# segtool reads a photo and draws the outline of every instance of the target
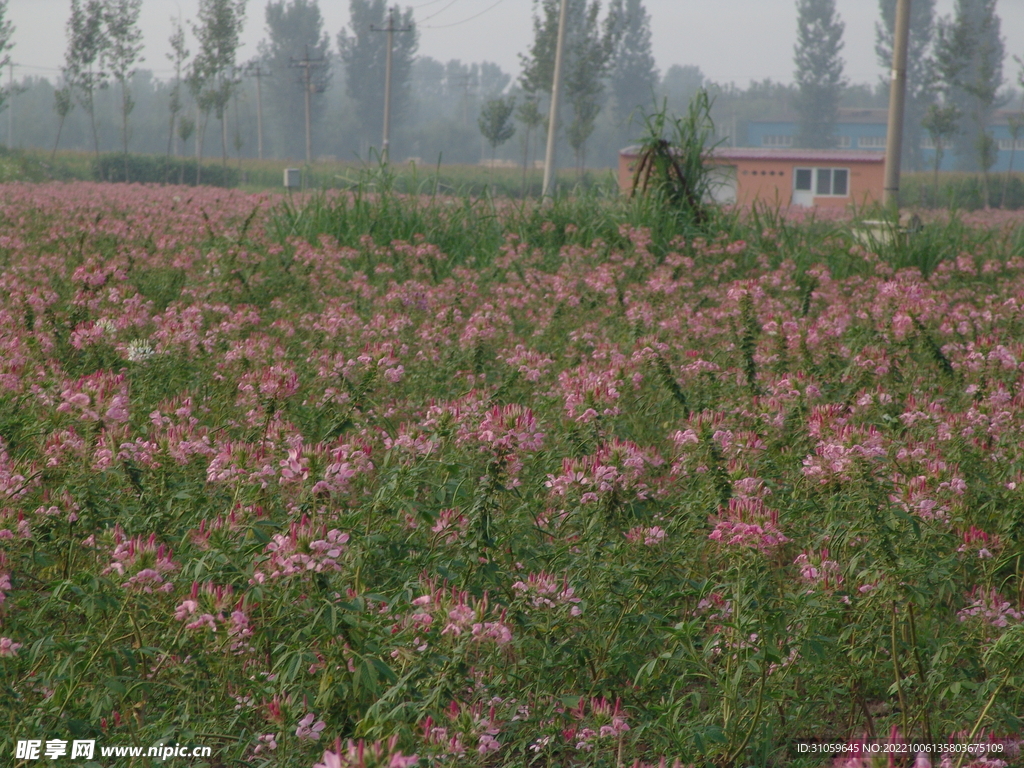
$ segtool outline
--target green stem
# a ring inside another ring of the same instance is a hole
[[[117,626],[119,620],[127,607],[128,600],[124,599],[120,610],[108,629],[106,634],[96,647],[85,666],[86,669],[90,668],[100,652],[107,646],[107,642]],[[58,721],[66,708],[72,696],[79,686],[81,681],[81,675],[70,688],[60,709],[57,714]]]

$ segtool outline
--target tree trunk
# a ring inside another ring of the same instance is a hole
[[[58,148],[59,143],[61,136],[63,125],[66,119],[66,115],[62,115],[60,119],[59,125],[58,132],[53,150],[51,154],[51,163],[53,163],[55,159],[55,155]]]
[[[126,80],[122,80],[121,84],[122,88],[122,129],[125,183],[129,183],[128,144],[128,127],[129,99],[128,88]]]
[[[521,189],[521,195],[524,199],[526,195],[527,170],[529,159],[529,142],[530,130],[528,125],[525,132],[523,169]]]
[[[197,128],[197,154],[196,177],[196,185],[199,186],[201,182],[201,162],[203,153],[204,137],[206,125],[208,121],[209,112],[207,111],[201,115],[202,125]]]
[[[94,110],[93,90],[91,85],[88,91],[88,111],[89,111],[91,127],[94,139],[94,147],[97,160],[99,159],[99,151],[98,136],[95,119]]]

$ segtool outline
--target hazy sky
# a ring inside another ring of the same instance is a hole
[[[654,55],[662,72],[673,64],[696,64],[714,81],[744,86],[752,79],[792,80],[792,57],[795,38],[795,0],[645,0],[652,22]],[[443,60],[493,61],[515,76],[519,71],[518,55],[527,49],[532,35],[532,0],[418,0],[400,5],[412,7],[421,30],[419,53]],[[55,78],[63,61],[66,44],[65,26],[71,0],[9,0],[7,17],[16,25],[14,59],[21,68],[15,71],[16,79],[27,73]],[[876,82],[881,72],[874,55],[874,29],[878,14],[878,0],[837,0],[837,9],[846,23],[845,46],[846,74],[852,82]],[[172,73],[167,59],[170,18],[180,13],[186,22],[194,17],[200,0],[143,0],[142,21],[146,46],[144,67],[154,70],[159,78]],[[1011,58],[1014,53],[1024,58],[1024,0],[997,0],[1008,57],[1003,69],[1009,83],[1016,81],[1019,67]],[[254,55],[257,43],[265,37],[264,0],[249,0],[241,61]],[[319,0],[333,44],[338,31],[348,23],[348,0]],[[938,0],[939,15],[951,13],[955,0]]]

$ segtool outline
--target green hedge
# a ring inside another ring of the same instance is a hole
[[[963,210],[977,210],[985,207],[985,184],[982,174],[940,173],[937,186],[933,174],[926,173],[904,174],[901,183],[901,204],[926,208],[955,208]],[[1011,174],[1008,180],[1006,173],[990,173],[988,179],[988,206],[994,208],[1019,209],[1024,208],[1024,174]]]
[[[196,160],[154,155],[140,155],[111,153],[99,156],[93,163],[93,175],[95,180],[105,182],[159,183],[196,185]],[[239,183],[240,175],[237,167],[223,165],[219,163],[206,163],[201,166],[200,183],[204,185],[223,187],[236,187]]]

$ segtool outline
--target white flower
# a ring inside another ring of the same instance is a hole
[[[130,342],[127,347],[127,357],[130,362],[139,362],[144,361],[153,356],[154,351],[151,345],[145,340],[137,339]]]

